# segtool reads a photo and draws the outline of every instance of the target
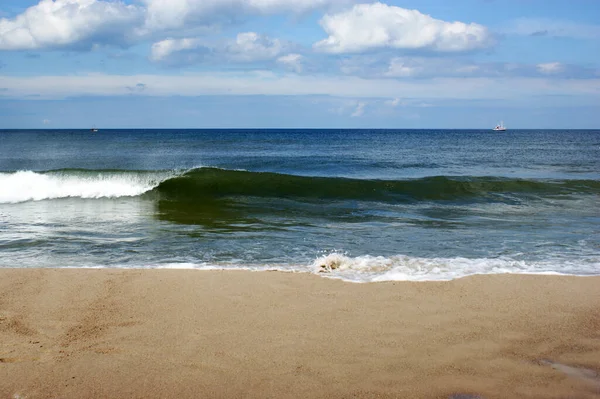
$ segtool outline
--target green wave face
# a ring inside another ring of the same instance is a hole
[[[365,180],[341,178],[309,177],[270,173],[225,170],[213,168],[194,169],[183,175],[162,182],[156,189],[166,200],[205,200],[211,198],[238,197],[285,198],[310,201],[315,200],[343,200],[376,201],[394,203],[427,200],[448,200],[482,198],[487,199],[496,194],[560,195],[578,193],[600,193],[600,182],[591,180],[544,181],[482,177],[430,177],[412,180]]]
[[[274,220],[283,220],[291,217],[309,220],[320,219],[365,221],[364,202],[379,202],[382,208],[399,204],[412,204],[424,202],[468,203],[483,202],[515,203],[558,196],[565,197],[581,194],[600,194],[600,182],[588,180],[570,181],[545,181],[484,177],[430,177],[412,180],[365,180],[341,178],[308,177],[271,173],[225,170],[213,168],[200,168],[164,181],[154,191],[158,196],[158,214],[160,219],[186,224],[198,224],[212,228],[225,227],[235,225],[238,230],[243,225],[264,224],[265,216]],[[371,221],[377,219],[370,214]]]

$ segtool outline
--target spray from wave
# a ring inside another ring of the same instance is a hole
[[[116,171],[61,170],[46,172],[20,171],[11,173],[0,173],[0,203],[15,203],[74,197],[88,199],[127,197],[137,196],[147,192],[158,186],[161,182],[176,175],[176,172],[165,171],[161,172],[130,171],[132,172]]]

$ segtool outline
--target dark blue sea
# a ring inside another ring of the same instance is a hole
[[[88,130],[0,131],[0,267],[123,268],[166,268],[276,270],[311,273],[358,282],[398,280],[447,280],[475,274],[514,273],[588,275],[600,275],[600,130],[510,130],[502,133],[489,130],[101,130],[95,133]]]

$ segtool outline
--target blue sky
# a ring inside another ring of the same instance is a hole
[[[600,0],[426,0],[374,2],[343,0],[2,0],[0,7],[0,128],[86,128],[93,125],[104,128],[316,127],[371,128],[490,128],[502,119],[509,128],[600,128]]]

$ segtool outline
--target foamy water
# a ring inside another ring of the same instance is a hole
[[[93,174],[64,173],[60,172],[38,173],[31,171],[20,171],[12,173],[0,173],[0,203],[16,203],[28,201],[35,201],[64,198],[113,198],[138,196],[153,189],[163,180],[174,175],[174,173],[164,173],[160,175],[155,174],[98,172]]]
[[[507,258],[490,259],[482,258],[478,259],[458,258],[424,258],[399,255],[391,257],[369,256],[350,257],[337,253],[333,253],[316,259],[312,265],[312,272],[325,276],[356,282],[411,281],[446,281],[473,275],[492,274],[550,274],[555,275],[566,274],[595,274],[600,267],[600,259],[590,260],[583,262],[566,262],[558,260],[551,260],[532,262]]]
[[[304,273],[317,275],[321,277],[342,280],[347,282],[362,283],[401,281],[417,282],[434,281],[448,281],[475,275],[517,274],[534,275],[597,275],[600,268],[600,259],[589,259],[583,262],[563,261],[557,259],[538,262],[530,262],[506,258],[502,259],[432,258],[423,258],[400,255],[389,257],[364,255],[366,256],[351,257],[338,253],[331,253],[315,259],[311,264],[244,264],[236,263],[218,264],[196,263],[177,263],[134,265],[113,265],[112,268],[132,269],[160,269],[210,271],[226,270],[233,271],[251,271],[256,272],[275,271],[291,273]],[[86,268],[104,268],[101,266],[89,266]]]

